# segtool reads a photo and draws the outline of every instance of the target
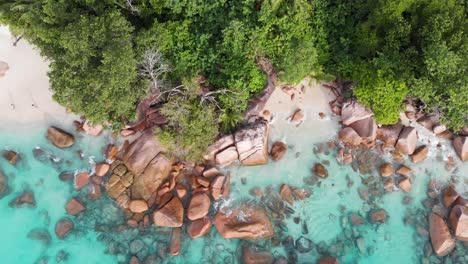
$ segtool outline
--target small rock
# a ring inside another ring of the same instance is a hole
[[[361,145],[362,139],[353,128],[349,127],[344,127],[339,133],[339,138],[342,142],[355,146]]]
[[[403,128],[402,132],[400,133],[399,138],[395,146],[396,150],[397,150],[401,153],[407,155],[411,155],[415,151],[418,138],[417,130],[413,127],[408,127],[408,126]]]
[[[358,214],[354,213],[350,213],[349,216],[351,223],[356,226],[357,225],[363,225],[365,222],[364,218],[362,217]]]
[[[86,120],[86,121],[83,125],[83,129],[88,135],[95,136],[99,136],[103,131],[103,126],[99,124],[92,126],[88,120]]]
[[[313,173],[319,177],[323,178],[327,178],[328,176],[328,172],[324,165],[323,165],[320,163],[316,163],[313,168]]]
[[[34,228],[36,229],[32,229],[27,235],[28,238],[31,239],[40,241],[42,244],[46,246],[50,244],[51,238],[51,237],[47,229],[39,228]]]
[[[134,213],[140,213],[144,212],[148,210],[148,206],[146,201],[141,199],[137,199],[139,200],[134,200],[130,201],[129,206],[130,211],[131,211]]]
[[[3,154],[3,156],[8,162],[14,166],[15,166],[17,162],[20,158],[19,154],[17,152],[10,150],[6,150]]]
[[[405,192],[410,192],[411,190],[411,182],[409,178],[407,177],[406,177],[401,180],[400,180],[398,184],[399,188]]]
[[[277,161],[281,159],[284,155],[286,153],[287,147],[285,143],[281,142],[277,141],[279,142],[275,142],[272,147],[270,153],[271,158],[272,156],[272,160]]]
[[[397,174],[407,177],[409,177],[412,171],[410,168],[404,165],[402,165],[396,172]]]
[[[311,240],[308,239],[303,236],[300,236],[296,241],[295,245],[296,249],[299,253],[306,253],[312,250],[315,245],[314,244]]]
[[[461,160],[464,161],[468,160],[468,141],[466,136],[457,136],[452,142],[455,151]]]
[[[449,220],[451,226],[454,234],[457,239],[463,241],[468,242],[468,207],[460,205],[455,205],[452,209],[450,213]]]
[[[170,253],[172,256],[176,256],[180,254],[181,248],[181,229],[180,227],[178,228],[173,228],[172,230],[170,246]]]
[[[329,256],[325,256],[321,258],[317,263],[318,264],[339,264],[339,261],[336,259],[332,257]]]
[[[442,217],[432,212],[429,217],[429,231],[432,245],[435,253],[440,257],[448,255],[455,247],[455,241],[452,237],[449,229],[444,221]]]
[[[382,223],[386,222],[388,216],[387,212],[383,209],[377,209],[369,212],[369,220],[373,223]]]
[[[410,155],[410,157],[413,163],[418,163],[424,161],[427,157],[427,156],[429,149],[426,145],[425,145],[418,147],[414,152],[414,153]]]
[[[297,109],[292,116],[291,115],[290,121],[296,123],[301,123],[304,119],[304,114],[303,110],[299,109]]]
[[[393,174],[394,172],[394,170],[391,164],[390,163],[387,163],[383,164],[380,168],[380,173],[381,177],[387,177]]]
[[[168,203],[161,208],[155,211],[153,215],[153,219],[156,226],[175,227],[181,227],[183,223],[184,209],[182,203],[178,197],[173,197]]]
[[[294,203],[294,199],[293,194],[291,189],[288,185],[284,184],[282,184],[280,188],[280,195],[283,200],[292,205]]]
[[[26,191],[20,195],[10,202],[9,205],[11,207],[21,207],[25,206],[30,207],[36,207],[36,204],[34,194],[32,191]]]

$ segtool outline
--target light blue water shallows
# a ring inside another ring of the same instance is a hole
[[[359,196],[357,189],[362,186],[361,175],[353,171],[351,167],[339,165],[332,154],[313,154],[314,142],[309,142],[305,139],[301,144],[288,143],[288,152],[281,161],[262,166],[230,168],[232,177],[231,186],[232,195],[227,204],[246,198],[253,199],[248,192],[254,186],[264,187],[270,186],[277,190],[283,182],[296,187],[305,187],[304,178],[311,176],[310,170],[315,162],[328,160],[329,177],[321,181],[321,186],[310,186],[313,192],[310,198],[295,203],[292,207],[296,212],[286,222],[287,231],[282,232],[283,237],[289,235],[295,240],[300,236],[304,236],[329,252],[343,251],[340,263],[367,263],[392,264],[421,263],[427,238],[416,243],[414,226],[403,223],[407,212],[420,213],[423,208],[421,203],[426,197],[427,183],[432,176],[445,182],[455,174],[444,171],[443,163],[435,162],[433,157],[421,165],[413,166],[413,188],[410,194],[413,200],[410,205],[403,205],[402,201],[405,194],[399,191],[384,196],[376,200],[377,205],[385,209],[389,215],[387,223],[380,225],[367,224],[351,228],[347,216],[349,212],[356,212],[365,217],[370,208]],[[54,230],[55,223],[66,215],[64,207],[68,199],[78,194],[69,184],[58,179],[60,171],[90,170],[90,160],[102,161],[103,148],[110,139],[106,136],[95,138],[78,136],[74,147],[64,150],[55,149],[45,138],[45,127],[22,133],[0,132],[0,149],[9,148],[21,154],[22,159],[16,168],[0,158],[0,168],[7,175],[12,193],[0,200],[0,264],[35,263],[43,257],[48,257],[48,263],[58,263],[57,254],[62,250],[68,253],[68,258],[59,263],[127,263],[129,255],[106,255],[108,245],[97,238],[107,233],[79,223],[77,231],[64,240],[57,239]],[[236,240],[223,240],[213,227],[207,236],[194,240],[184,236],[181,255],[164,259],[161,263],[237,263],[240,255],[238,247],[242,241]],[[123,238],[115,235],[126,248],[135,239],[144,242],[148,255],[161,250],[168,239],[168,229],[160,228],[143,234],[136,232]],[[37,208],[10,208],[7,204],[26,188],[34,191]],[[60,169],[56,169],[51,162],[44,164],[33,158],[32,151],[37,145],[63,160]],[[53,239],[47,247],[39,242],[28,238],[28,232],[36,228],[46,228]],[[321,256],[315,249],[307,253],[298,255],[298,263],[314,263]],[[268,249],[276,256],[286,256],[287,252],[281,246]],[[298,217],[308,226],[308,233],[304,234],[303,224],[294,224],[293,217]],[[285,135],[273,136],[272,141],[285,138]],[[466,166],[459,169],[458,176],[466,172]],[[99,218],[103,212],[97,209],[93,214]],[[78,149],[85,155],[84,159],[79,159]],[[355,183],[349,188],[347,177]],[[376,180],[381,181],[380,177],[374,173]],[[246,185],[241,182],[242,178],[247,180]],[[111,203],[104,207],[113,208]],[[467,252],[458,245],[457,249]],[[91,204],[87,204],[87,208],[93,208]],[[117,227],[108,227],[113,230]]]

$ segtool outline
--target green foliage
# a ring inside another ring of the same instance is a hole
[[[185,96],[181,96],[171,97],[162,109],[162,113],[166,116],[169,121],[169,126],[157,132],[157,136],[163,144],[167,147],[169,155],[183,159],[197,162],[201,160],[206,151],[207,147],[212,143],[218,134],[218,121],[214,110],[214,106],[209,104],[200,104],[200,99],[196,92],[196,88],[189,84],[186,90]]]

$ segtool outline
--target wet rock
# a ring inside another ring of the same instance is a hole
[[[170,253],[172,256],[176,256],[180,254],[181,248],[181,228],[173,228],[172,231],[171,236],[170,249]]]
[[[36,207],[36,203],[34,195],[35,194],[31,191],[25,191],[9,203],[9,206],[12,207],[25,207],[23,206],[30,207]]]
[[[74,178],[74,174],[71,172],[63,171],[65,172],[60,173],[59,175],[59,179],[62,181],[66,182],[72,180]]]
[[[214,160],[216,154],[228,148],[229,147],[234,145],[234,139],[233,135],[228,135],[223,137],[216,141],[213,145],[209,146],[207,150],[207,154],[204,157],[205,160]]]
[[[344,127],[339,133],[339,138],[342,142],[355,146],[361,145],[362,139],[353,128],[349,127]]]
[[[5,150],[2,155],[8,162],[14,166],[15,166],[17,162],[20,158],[19,154],[17,152],[10,150]]]
[[[389,146],[394,147],[398,139],[399,135],[403,128],[403,125],[399,124],[394,124],[396,125],[384,125],[377,129],[377,139],[378,139],[384,142],[385,146]]]
[[[56,223],[55,228],[55,232],[58,238],[62,239],[66,237],[74,228],[74,225],[70,218],[62,218]]]
[[[383,209],[378,209],[374,210],[371,210],[369,213],[369,220],[373,223],[385,223],[388,217],[388,216],[387,212]]]
[[[344,102],[341,111],[342,123],[347,126],[358,121],[371,117],[373,114],[372,112],[357,101],[352,99],[351,99]]]
[[[47,139],[55,146],[59,148],[67,148],[73,145],[75,140],[73,135],[59,128],[52,126],[48,128],[47,133]]]
[[[398,184],[399,188],[405,192],[407,192],[407,193],[411,191],[411,187],[412,187],[410,179],[408,177],[404,177],[406,178],[401,179]]]
[[[302,122],[303,122],[305,115],[304,116],[304,111],[301,109],[297,109],[290,118],[290,121],[294,123],[298,124]]]
[[[387,163],[383,164],[380,168],[380,173],[381,177],[387,177],[392,175],[393,173],[394,175],[394,170],[391,164],[390,163]]]
[[[295,246],[296,250],[300,253],[306,253],[312,250],[315,245],[314,244],[311,240],[308,239],[303,236],[300,236],[296,241]]]
[[[247,246],[243,246],[242,251],[242,255],[243,263],[248,264],[271,264],[274,262],[274,258],[272,254],[268,252],[264,251],[257,251],[252,248]]]
[[[417,142],[418,140],[418,135],[416,129],[413,127],[411,127],[405,126],[399,136],[399,138],[395,146],[396,150],[398,150],[401,154],[410,155],[415,151]]]
[[[328,172],[324,165],[323,165],[320,163],[316,163],[313,168],[313,170],[314,174],[321,178],[327,178],[328,176]]]
[[[79,173],[75,175],[75,188],[78,190],[82,189],[82,188],[88,184],[90,178],[90,174],[85,172],[83,173]]]
[[[216,155],[215,161],[217,165],[222,166],[228,165],[238,160],[239,160],[239,155],[235,146],[232,146],[222,151],[217,154]]]
[[[96,164],[95,172],[96,176],[102,177],[104,176],[108,173],[110,169],[110,165],[106,163],[100,163]]]
[[[410,157],[413,163],[418,163],[424,161],[427,157],[427,156],[429,149],[426,145],[425,145],[418,147],[414,152],[414,153],[410,155]]]
[[[66,212],[71,215],[76,215],[80,213],[85,210],[85,208],[77,199],[73,198],[71,198],[66,205]]]
[[[178,197],[173,197],[168,203],[161,208],[155,211],[153,215],[153,219],[156,226],[173,227],[181,227],[183,223],[184,209],[182,203]]]
[[[459,196],[458,192],[455,189],[453,185],[450,185],[444,190],[443,195],[443,202],[444,206],[448,208],[456,201]]]
[[[113,161],[115,161],[116,160],[119,153],[119,148],[114,144],[108,144],[105,151],[105,156],[106,160]]]
[[[280,188],[280,195],[283,200],[292,205],[294,202],[294,198],[293,193],[291,189],[288,185],[284,184],[282,184]]]
[[[205,235],[209,233],[211,229],[211,222],[209,218],[207,217],[203,217],[203,218],[195,220],[196,221],[191,222],[187,228],[187,232],[190,237],[193,238],[197,238]]]
[[[28,232],[27,236],[29,239],[36,240],[40,242],[44,245],[46,246],[50,244],[51,238],[51,237],[47,229],[39,228],[35,228]]]
[[[395,172],[398,174],[404,176],[409,177],[412,171],[410,168],[404,165],[403,165]]]
[[[319,264],[339,264],[339,261],[336,259],[332,257],[328,256],[323,256],[325,257],[320,258],[318,262],[316,263]]]
[[[354,213],[350,213],[349,216],[350,221],[354,226],[359,225],[363,225],[365,222],[364,218],[359,215],[360,214]]]
[[[146,201],[141,199],[137,200],[131,200],[129,204],[129,209],[134,213],[140,213],[144,212],[148,210],[148,206]]]
[[[272,160],[277,161],[281,159],[284,155],[286,153],[287,147],[285,143],[281,142],[277,141],[279,142],[275,142],[272,147],[270,153]]]
[[[265,120],[261,120],[252,124],[248,127],[241,129],[236,132],[234,136],[235,140],[235,145],[239,154],[239,159],[242,165],[248,166],[252,165],[256,165],[265,164],[268,162],[268,141],[269,129],[268,124]]]
[[[466,136],[459,136],[455,138],[452,143],[455,150],[455,151],[461,160],[464,161],[468,160],[468,141]]]
[[[449,254],[455,247],[455,241],[452,237],[448,228],[442,217],[436,214],[431,213],[429,217],[429,230],[432,246],[437,256],[441,257]]]
[[[209,196],[205,193],[198,193],[194,195],[193,195],[191,200],[190,201],[187,211],[187,215],[189,219],[193,221],[194,220],[202,218],[208,214],[211,203]]]
[[[455,205],[452,209],[450,213],[449,220],[450,225],[452,228],[454,234],[457,239],[463,241],[468,241],[468,207],[460,205]]]
[[[391,192],[395,190],[394,189],[395,183],[393,178],[390,178],[386,179],[386,180],[384,184],[384,188],[387,192]]]
[[[83,127],[82,127],[86,134],[93,136],[98,136],[102,133],[104,128],[103,127],[101,124],[93,125],[92,126],[88,120],[86,120],[83,125]]]
[[[221,209],[214,215],[214,224],[221,236],[225,238],[233,238],[250,239],[267,238],[273,236],[274,231],[269,218],[264,208],[263,207],[246,204],[243,204],[235,208],[229,209]]]
[[[351,128],[361,137],[364,142],[368,143],[372,142],[376,139],[377,133],[377,125],[374,119],[375,118],[370,117],[365,119],[364,119],[354,122],[348,126]]]

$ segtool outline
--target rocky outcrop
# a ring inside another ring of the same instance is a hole
[[[170,201],[166,203],[163,207],[155,211],[153,215],[153,219],[156,226],[171,227],[181,227],[183,223],[184,211],[183,205],[178,197],[173,197]]]
[[[15,166],[19,159],[20,159],[20,155],[16,152],[11,150],[7,150],[3,151],[2,155],[11,165]]]
[[[437,256],[441,257],[447,255],[454,249],[455,245],[455,241],[452,236],[448,227],[442,217],[432,212],[429,217],[429,229],[430,237],[433,249]]]
[[[407,193],[411,191],[412,185],[410,179],[408,177],[404,177],[406,178],[401,179],[398,184],[398,187],[405,192],[407,192]]]
[[[101,124],[93,125],[92,126],[88,120],[86,121],[85,121],[82,127],[86,134],[93,136],[98,136],[101,134],[102,134],[104,128],[103,127]]]
[[[397,124],[393,125],[384,125],[381,127],[377,129],[377,139],[378,139],[384,142],[385,146],[391,146],[391,147],[395,146],[395,145],[404,126],[400,124]]]
[[[204,159],[210,161],[215,159],[216,154],[221,152],[229,147],[234,145],[234,139],[233,135],[227,135],[217,140],[215,143],[208,147],[207,152],[208,153],[204,155]]]
[[[172,163],[163,153],[163,148],[160,143],[150,131],[146,131],[140,137],[130,144],[123,155],[123,161],[126,167],[134,176],[133,183],[131,186],[131,199],[143,199],[148,201],[157,190],[162,183],[166,180],[172,167]]]
[[[346,126],[348,126],[353,123],[373,116],[372,112],[357,101],[352,99],[351,99],[344,102],[341,111],[342,123]]]
[[[361,145],[362,139],[353,128],[349,127],[344,127],[339,133],[339,138],[342,142],[355,146]]]
[[[67,148],[73,145],[75,140],[73,135],[59,128],[52,126],[48,128],[46,137],[53,145],[59,148]]]
[[[272,160],[276,161],[281,160],[285,153],[286,153],[287,147],[285,143],[281,142],[277,141],[279,142],[275,142],[272,147],[270,153]]]
[[[272,254],[266,251],[259,251],[255,250],[252,248],[247,246],[243,246],[242,251],[242,257],[243,263],[248,264],[271,264],[274,262],[274,258]]]
[[[290,118],[290,121],[294,123],[298,124],[302,122],[303,122],[305,115],[304,116],[304,111],[301,109],[297,109],[292,115]]]
[[[23,206],[32,207],[36,207],[36,203],[34,193],[31,191],[25,191],[9,203],[10,208],[11,207],[25,207]]]
[[[399,136],[399,137],[395,146],[396,149],[402,154],[408,155],[413,154],[414,150],[415,151],[418,138],[417,130],[413,127],[409,127],[407,126],[403,128],[403,129]]]
[[[265,164],[268,162],[268,134],[269,130],[268,123],[264,120],[259,120],[248,127],[241,129],[235,133],[235,145],[239,154],[239,159],[242,165],[248,165],[246,166]]]
[[[6,62],[2,61],[0,61],[0,78],[4,76],[5,76],[6,72],[9,70],[9,66]]]
[[[274,231],[269,218],[264,208],[247,204],[243,204],[238,207],[230,209],[220,209],[214,217],[214,225],[223,238],[255,239],[273,237]]]
[[[373,117],[367,117],[369,118],[362,119],[352,123],[348,126],[351,128],[362,138],[364,142],[368,143],[372,142],[376,139],[377,133],[377,125]]]
[[[464,161],[468,160],[468,141],[466,136],[459,136],[455,138],[452,143],[455,150],[455,151],[461,160]]]
[[[459,240],[467,242],[468,240],[468,207],[466,206],[461,205],[457,205],[452,208],[452,209],[450,213],[449,220],[450,225],[456,238]]]
[[[74,226],[73,222],[68,218],[62,218],[56,223],[55,228],[55,232],[58,238],[62,239],[64,238],[73,230]]]
[[[222,166],[228,165],[234,162],[239,160],[239,155],[235,146],[231,146],[216,154],[216,156],[215,161],[217,165]]]

